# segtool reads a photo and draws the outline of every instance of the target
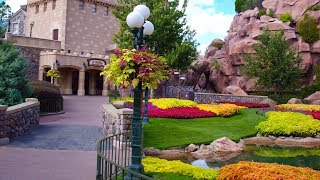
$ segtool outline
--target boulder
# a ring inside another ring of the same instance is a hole
[[[300,52],[309,52],[310,50],[310,46],[307,42],[306,44],[302,39],[299,39],[298,44],[299,53]]]
[[[229,86],[225,88],[222,93],[225,94],[231,94],[237,96],[248,96],[248,94],[243,90],[239,87],[237,86]]]
[[[312,102],[318,100],[320,100],[320,91],[318,91],[312,94],[303,100],[309,101],[307,102]]]
[[[292,98],[286,103],[289,104],[302,104],[302,100],[297,98]]]
[[[318,105],[320,105],[320,100],[315,100],[314,102],[313,100],[311,104]]]
[[[196,151],[191,153],[194,157],[204,159],[208,162],[219,161],[227,160],[239,155],[240,152],[244,150],[242,145],[238,143],[238,144],[225,137],[213,141],[210,145],[201,145],[199,150]]]
[[[243,151],[243,148],[238,144],[232,141],[228,138],[227,137],[223,137],[214,141],[209,145],[209,149],[215,152],[223,152],[221,151],[228,152],[236,152]]]
[[[208,49],[208,50],[205,55],[205,58],[207,58],[215,55],[218,50],[218,48],[213,46],[209,46]]]
[[[267,23],[265,26],[264,24],[259,27],[262,28],[267,27],[269,30],[274,31],[284,30],[288,30],[293,29],[290,26],[285,23],[281,21],[278,20],[273,22]]]
[[[277,102],[269,98],[266,99],[260,102],[262,104],[269,104],[270,107],[273,107],[277,105]]]
[[[188,152],[193,152],[199,149],[199,146],[194,144],[190,144],[187,148]]]
[[[320,40],[319,40],[314,43],[313,44],[311,50],[312,53],[320,53]]]

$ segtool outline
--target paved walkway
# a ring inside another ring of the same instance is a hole
[[[97,140],[102,137],[101,130],[101,123],[102,119],[101,104],[105,103],[109,100],[105,97],[97,96],[87,96],[83,97],[71,96],[64,96],[64,109],[66,113],[60,115],[50,116],[45,116],[40,118],[40,127],[31,133],[22,137],[16,139],[6,146],[0,147],[0,180],[69,180],[73,179],[82,180],[91,180],[95,179],[96,161],[96,153],[95,148]]]

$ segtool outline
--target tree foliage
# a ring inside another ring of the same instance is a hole
[[[5,26],[9,16],[11,13],[11,9],[9,5],[8,5],[3,1],[1,2],[0,3],[0,26],[3,27]]]
[[[26,76],[27,70],[27,66],[26,62],[22,56],[21,56],[20,52],[17,48],[13,46],[11,42],[7,41],[0,41],[0,72],[1,76],[0,77],[0,105],[14,105],[23,102],[24,98],[28,97],[31,93]]]
[[[257,8],[261,9],[263,8],[262,4],[263,0],[236,0],[235,3],[235,11],[238,13],[243,12],[250,9],[254,9],[255,7],[259,7]]]
[[[146,4],[150,8],[151,14],[149,20],[155,25],[155,31],[149,38],[147,42],[149,49],[162,56],[168,59],[168,64],[173,68],[184,70],[197,58],[197,52],[196,48],[197,44],[194,39],[195,33],[186,23],[186,18],[185,11],[187,7],[187,0],[185,0],[181,10],[178,9],[179,1],[175,0],[170,2],[159,0],[148,1],[142,0],[119,0],[119,10],[113,12],[116,17],[120,22],[120,30],[113,39],[115,43],[117,43],[120,48],[125,49],[131,49],[133,46],[133,42],[132,35],[128,26],[126,23],[126,17],[133,9],[137,4]]]
[[[296,54],[293,48],[286,42],[283,31],[275,32],[273,33],[266,30],[257,38],[261,42],[254,45],[253,48],[256,52],[256,54],[245,54],[244,57],[246,64],[243,68],[245,74],[250,78],[258,78],[257,84],[264,88],[274,88],[275,92],[281,92],[285,90],[294,90],[298,85],[297,81],[302,73],[298,66],[301,59]]]

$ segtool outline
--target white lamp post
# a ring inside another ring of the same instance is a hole
[[[139,173],[143,173],[143,167],[141,162],[142,156],[143,137],[142,122],[142,113],[141,109],[142,99],[142,82],[139,82],[138,86],[134,90],[134,104],[133,108],[132,129],[132,141],[131,145],[132,149],[131,160],[131,164],[129,165],[129,169]],[[131,29],[134,39],[134,48],[139,51],[145,42],[144,39],[148,36],[152,34],[154,30],[154,26],[150,21],[146,21],[150,15],[150,11],[148,7],[144,5],[139,5],[135,7],[133,12],[129,13],[126,19],[127,24]],[[146,92],[145,96],[146,100],[146,108],[147,106],[148,90],[146,87]],[[131,179],[130,174],[128,174],[128,178]]]

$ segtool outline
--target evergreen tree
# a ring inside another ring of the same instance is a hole
[[[155,31],[149,38],[147,42],[149,49],[150,49],[168,59],[168,64],[173,68],[184,70],[195,60],[198,54],[196,49],[197,45],[196,41],[194,39],[195,33],[186,23],[186,18],[185,11],[187,7],[187,0],[185,0],[181,10],[178,10],[179,1],[175,0],[170,2],[162,0],[154,0],[150,1],[140,0],[119,0],[119,10],[113,12],[116,17],[120,22],[120,30],[114,38],[114,42],[117,43],[120,48],[131,49],[133,46],[133,42],[132,35],[128,26],[126,23],[126,18],[129,13],[132,12],[134,7],[139,4],[145,4],[150,8],[151,14],[149,20],[155,25]]]
[[[302,72],[299,68],[300,57],[296,56],[296,53],[292,47],[288,43],[285,39],[283,31],[275,32],[273,33],[266,30],[257,38],[261,42],[254,45],[253,48],[256,52],[256,54],[245,54],[244,57],[246,64],[243,68],[244,74],[251,78],[258,78],[257,84],[263,88],[274,88],[275,92],[281,92],[285,90],[293,90],[298,87],[298,83],[297,83]]]
[[[0,3],[0,25],[1,27],[5,27],[10,14],[11,14],[11,9],[9,5],[8,5],[3,1],[1,2]]]
[[[11,42],[7,41],[0,41],[0,75],[1,73],[0,80],[0,104],[3,105],[9,105],[9,106],[17,104],[23,102],[26,97],[30,96],[31,92],[26,76],[27,70],[27,66],[26,62],[22,56],[21,56],[20,52]]]

